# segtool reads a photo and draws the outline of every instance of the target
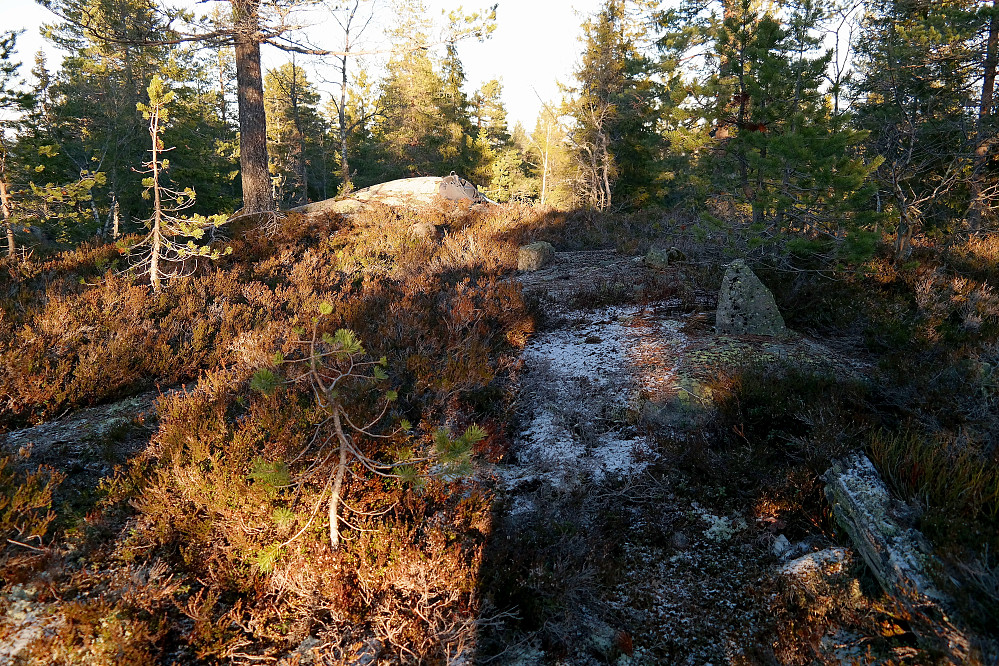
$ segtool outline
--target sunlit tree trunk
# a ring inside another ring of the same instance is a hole
[[[235,60],[240,133],[240,160],[243,201],[243,213],[258,213],[274,211],[274,205],[268,166],[266,124],[260,54],[258,0],[231,0],[236,27],[235,34]]]
[[[16,252],[16,241],[13,229],[13,210],[12,203],[6,179],[6,151],[5,147],[2,143],[2,136],[0,136],[0,211],[2,211],[2,216],[6,235],[8,256],[14,256]]]

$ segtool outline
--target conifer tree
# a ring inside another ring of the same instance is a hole
[[[318,198],[327,198],[328,175],[331,171],[327,150],[329,142],[327,129],[316,108],[321,98],[307,78],[304,70],[292,61],[267,72],[265,79],[265,106],[268,118],[268,127],[270,166],[276,200],[283,206],[293,206],[306,203],[312,193],[318,193]]]
[[[831,54],[820,47],[819,28],[827,13],[820,0],[795,0],[784,3],[779,13],[754,0],[719,2],[690,2],[664,15],[666,36],[659,42],[667,61],[676,63],[693,52],[699,56],[685,72],[691,97],[684,106],[699,108],[704,122],[694,124],[702,134],[690,143],[710,197],[729,199],[738,206],[742,206],[763,240],[787,232],[838,238],[842,229],[861,231],[870,220],[865,211],[872,191],[867,179],[878,160],[862,161],[856,148],[866,135],[850,128],[845,115],[834,116],[828,96],[821,88]]]
[[[204,239],[206,233],[225,221],[225,215],[206,217],[196,215],[186,219],[176,214],[192,206],[196,197],[193,189],[176,190],[168,186],[165,174],[170,165],[163,154],[174,149],[164,147],[162,136],[170,119],[170,105],[176,94],[168,89],[162,79],[156,74],[148,86],[148,103],[138,102],[137,108],[149,123],[149,134],[151,142],[150,159],[143,164],[145,195],[152,200],[152,215],[148,221],[150,233],[138,247],[142,252],[138,265],[147,270],[153,291],[160,292],[164,279],[181,275],[190,269],[184,264],[192,257],[218,258],[221,253],[206,246],[199,246],[194,242]]]
[[[575,73],[577,84],[568,110],[575,122],[569,136],[575,145],[585,199],[594,207],[606,210],[618,200],[628,205],[641,205],[659,196],[656,184],[664,144],[657,126],[657,92],[652,73],[652,62],[642,54],[639,40],[646,30],[632,13],[644,7],[630,8],[626,0],[606,0],[595,17],[583,25],[584,49],[579,67]]]
[[[955,231],[955,223],[968,218],[976,228],[996,202],[996,173],[991,163],[996,126],[992,116],[996,60],[995,5],[974,2],[918,3],[907,0],[877,0],[869,3],[855,48],[858,55],[858,75],[855,89],[858,124],[871,131],[870,147],[886,158],[876,175],[889,213],[896,223],[896,255],[901,259],[908,255],[911,237],[922,230]]]
[[[19,87],[15,79],[20,63],[14,62],[12,58],[19,32],[14,31],[0,33],[0,114],[14,109],[22,109],[30,104],[30,98]],[[16,242],[14,231],[16,221],[7,165],[8,153],[5,137],[4,116],[0,115],[0,219],[3,223],[7,246],[7,254],[12,257],[16,252]]]

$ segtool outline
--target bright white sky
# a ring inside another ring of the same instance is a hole
[[[491,0],[498,3],[496,31],[485,43],[465,42],[458,47],[465,68],[468,92],[477,89],[482,82],[495,78],[501,80],[511,129],[518,120],[530,131],[541,106],[540,100],[557,102],[560,97],[557,82],[569,83],[581,49],[578,39],[584,17],[597,10],[602,0]],[[26,28],[18,41],[19,58],[22,62],[21,77],[28,77],[35,53],[40,47],[47,52],[50,68],[54,69],[62,57],[38,34],[42,23],[55,22],[55,17],[32,0],[0,0],[0,30]],[[427,0],[433,18],[440,18],[440,12],[463,7],[470,12],[480,8],[477,0]],[[327,25],[318,24],[309,30],[310,41],[327,48],[336,48],[336,42],[323,39],[325,33],[336,35],[337,25],[330,19]],[[264,67],[271,67],[287,60],[287,55],[268,48],[263,55]],[[332,93],[333,86],[319,84],[325,94]],[[382,37],[376,28],[371,36],[377,43]],[[481,8],[493,3],[488,0],[481,0]],[[387,8],[389,0],[380,0],[380,4]],[[192,0],[183,3],[193,5]]]

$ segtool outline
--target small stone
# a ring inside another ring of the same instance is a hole
[[[435,242],[440,241],[443,234],[437,226],[430,222],[417,222],[410,226],[409,231],[410,235],[415,238]]]
[[[667,251],[660,248],[653,248],[644,256],[644,262],[648,267],[663,269],[671,264],[688,260],[687,257],[682,251],[675,247],[671,247]]]
[[[792,547],[788,539],[781,533],[776,539],[773,545],[773,551],[776,557],[782,557],[790,551]]]
[[[689,545],[689,538],[682,532],[675,532],[672,537],[672,542],[674,547],[679,550],[685,550]]]
[[[555,252],[553,246],[549,243],[542,241],[519,247],[518,252],[518,270],[523,271],[535,271],[545,267],[553,261],[555,256]]]

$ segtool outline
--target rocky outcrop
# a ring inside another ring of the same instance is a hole
[[[966,663],[970,649],[968,639],[953,624],[948,614],[949,598],[934,585],[928,572],[935,562],[929,544],[920,532],[913,527],[914,519],[913,511],[904,503],[893,497],[872,463],[863,453],[857,453],[836,461],[822,478],[826,483],[825,493],[837,520],[884,590],[909,610],[913,617],[921,620],[913,623],[913,629],[923,642],[946,653],[954,664]]]
[[[786,333],[785,323],[778,309],[772,294],[741,258],[731,263],[724,276],[719,297],[716,319],[716,329],[719,334],[779,336]]]
[[[518,271],[534,271],[542,269],[553,261],[555,257],[555,252],[553,246],[549,243],[542,241],[519,247],[518,252]]]
[[[134,422],[137,418],[150,417],[155,414],[153,403],[158,394],[151,392],[97,407],[81,409],[61,419],[0,435],[0,451],[20,452],[28,449],[33,456],[45,456],[60,449],[64,444],[76,447],[99,442],[106,439]]]

